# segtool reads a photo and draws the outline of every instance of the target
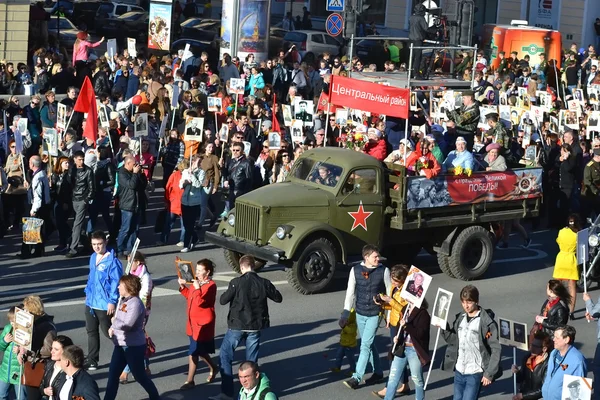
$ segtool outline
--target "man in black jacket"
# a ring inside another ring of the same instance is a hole
[[[421,47],[427,36],[428,25],[425,19],[426,7],[422,4],[417,4],[414,8],[414,13],[409,20],[409,38],[412,45],[416,47]],[[411,76],[419,78],[421,75],[420,71],[422,54],[422,49],[413,49],[413,60]]]
[[[61,369],[66,373],[66,379],[62,385],[54,390],[54,398],[59,399],[73,399],[100,400],[99,391],[97,384],[90,374],[83,369],[84,357],[83,350],[79,347],[75,345],[71,345],[64,348],[60,363]]]
[[[222,217],[226,216],[230,209],[234,207],[236,198],[252,190],[253,184],[253,165],[244,154],[244,145],[241,143],[233,143],[231,147],[232,155],[224,172],[225,179],[224,186],[229,188],[229,195]]]
[[[232,364],[234,353],[240,342],[245,339],[246,345],[246,355],[245,360],[258,363],[258,353],[260,345],[260,338],[261,330],[269,327],[270,323],[267,300],[270,299],[277,303],[282,303],[282,295],[269,280],[261,277],[253,271],[255,264],[255,259],[251,256],[245,255],[239,259],[240,268],[242,275],[230,281],[228,288],[220,297],[221,305],[231,304],[228,315],[228,329],[220,348],[221,394],[213,399],[232,399],[234,394]]]
[[[124,165],[119,169],[117,177],[118,183],[117,195],[119,199],[119,206],[121,213],[121,224],[117,240],[117,245],[118,253],[125,257],[130,253],[137,237],[138,226],[142,208],[145,202],[144,191],[147,185],[147,180],[145,176],[141,171],[141,167],[136,162],[134,156],[127,156],[124,160]]]
[[[94,175],[95,179],[95,198],[89,209],[89,218],[86,231],[88,235],[97,230],[96,223],[98,216],[102,213],[106,226],[106,230],[110,230],[112,226],[110,215],[110,207],[116,179],[116,168],[110,158],[110,149],[107,147],[100,147],[98,151],[99,155],[99,159],[97,163]]]
[[[77,248],[80,242],[81,231],[84,225],[85,216],[89,205],[92,203],[95,195],[95,183],[92,169],[84,164],[84,153],[81,151],[76,151],[73,158],[75,165],[71,167],[68,173],[68,179],[73,190],[72,194],[73,206],[73,210],[75,214],[73,226],[70,250],[66,255],[67,259],[77,256]]]

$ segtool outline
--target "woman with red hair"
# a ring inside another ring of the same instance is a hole
[[[105,39],[103,36],[100,41],[94,43],[88,42],[88,33],[81,31],[77,33],[77,38],[74,44],[73,50],[72,63],[76,70],[79,77],[80,71],[87,67],[88,55],[89,48],[93,48],[99,46]],[[91,77],[91,70],[88,68],[89,73],[85,73]],[[83,82],[83,79],[80,80]]]

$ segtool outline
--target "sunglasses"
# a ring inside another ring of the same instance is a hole
[[[287,158],[290,156],[286,154],[285,154],[281,156],[283,157],[281,158]]]
[[[232,152],[239,152],[242,150],[237,149],[233,149]]]
[[[228,124],[233,123],[233,121],[226,121]]]

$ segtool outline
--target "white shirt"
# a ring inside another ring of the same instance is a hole
[[[58,400],[70,400],[69,397],[70,392],[73,385],[73,377],[68,375],[67,374],[66,379],[66,380],[63,386],[60,391]]]

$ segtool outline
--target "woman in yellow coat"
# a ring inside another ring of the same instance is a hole
[[[574,319],[574,312],[576,297],[576,283],[579,279],[579,274],[576,255],[577,245],[577,233],[581,228],[581,222],[577,214],[570,214],[567,227],[560,230],[556,240],[560,250],[556,258],[553,274],[553,278],[560,280],[567,286],[568,291],[571,296],[570,309],[570,319]]]

